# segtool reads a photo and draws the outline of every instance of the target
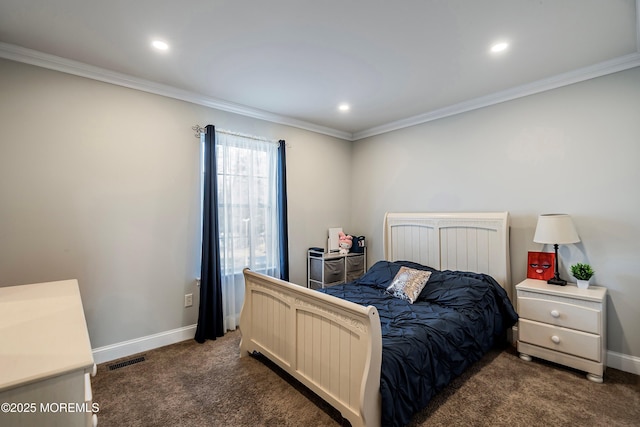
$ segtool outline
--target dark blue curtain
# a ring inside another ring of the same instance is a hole
[[[214,339],[224,335],[221,287],[220,251],[219,242],[219,231],[217,210],[218,202],[215,135],[215,127],[209,124],[206,128],[204,155],[204,182],[203,213],[202,248],[200,297],[199,314],[195,338],[197,342],[202,343],[207,339]]]
[[[215,127],[209,124],[206,128],[204,155],[204,182],[201,278],[199,315],[195,337],[196,341],[202,343],[207,339],[214,339],[224,335],[221,283],[219,232],[217,207],[218,201],[216,159]],[[285,141],[281,139],[279,143],[277,167],[277,185],[280,238],[280,278],[289,281],[287,202],[286,183],[286,164]]]
[[[287,207],[286,167],[286,144],[284,140],[279,141],[277,168],[277,190],[279,219],[280,240],[279,244],[280,250],[280,279],[289,281],[289,267],[288,244],[288,230]]]

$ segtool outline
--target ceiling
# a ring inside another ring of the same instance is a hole
[[[0,5],[0,56],[132,87],[352,140],[640,65],[637,0],[410,0],[396,1],[370,0],[292,0],[250,1],[192,0],[185,2],[162,0],[55,0],[1,0]],[[150,47],[153,39],[165,40],[171,47],[163,53]],[[510,46],[499,54],[489,52],[492,43],[505,40]],[[352,108],[344,113],[336,107],[346,101]]]

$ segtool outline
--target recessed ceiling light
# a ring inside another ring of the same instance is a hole
[[[338,106],[338,110],[345,112],[350,110],[350,105],[345,103],[343,103]]]
[[[159,40],[155,40],[152,42],[152,46],[157,49],[160,50],[164,51],[168,50],[169,46],[166,42]]]
[[[491,52],[496,53],[501,52],[507,49],[509,45],[508,43],[504,42],[500,42],[491,46]]]

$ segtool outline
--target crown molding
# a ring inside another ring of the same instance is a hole
[[[640,66],[640,53],[632,53],[618,58],[540,80],[466,101],[425,113],[353,133],[353,141],[413,126],[454,115],[489,106],[565,86]]]
[[[257,119],[302,129],[350,141],[353,136],[350,132],[346,132],[258,109],[222,100],[143,79],[97,67],[76,61],[6,43],[0,42],[0,58],[3,58],[61,72],[129,88],[196,104]]]
[[[353,133],[343,131],[229,102],[139,78],[14,45],[0,42],[0,58],[16,61],[95,80],[180,100],[244,116],[306,130],[349,141],[354,141],[425,123],[458,114],[554,89],[587,80],[640,66],[640,53],[634,53],[579,69],[449,106]],[[640,49],[640,28],[637,45]]]

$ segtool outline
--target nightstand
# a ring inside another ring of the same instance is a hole
[[[606,366],[606,288],[598,286],[591,286],[587,289],[580,289],[574,284],[569,283],[565,286],[548,285],[544,280],[527,279],[516,285],[517,297],[517,308],[519,316],[519,334],[517,348],[521,358],[530,362],[532,356],[537,357],[587,372],[587,379],[601,384]]]

